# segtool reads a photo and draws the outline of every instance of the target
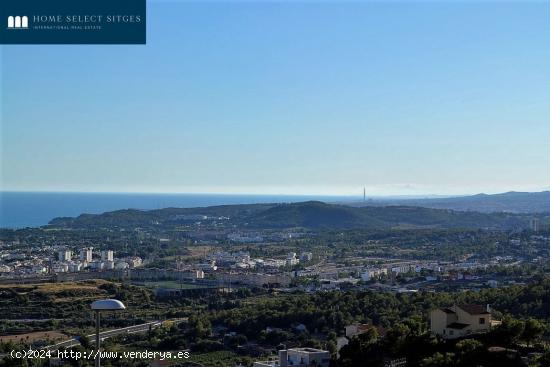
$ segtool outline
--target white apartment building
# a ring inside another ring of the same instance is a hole
[[[290,252],[287,256],[286,261],[286,265],[288,266],[292,266],[298,264],[300,260],[296,257],[296,253],[292,252]]]
[[[372,279],[379,279],[381,275],[386,274],[387,274],[387,269],[385,268],[369,268],[371,269],[366,269],[361,275],[361,279],[364,281],[369,281]]]
[[[80,250],[80,252],[79,257],[81,261],[84,261],[89,263],[92,262],[92,254],[93,248],[89,247],[91,248],[85,248]]]
[[[101,252],[101,260],[104,261],[114,261],[114,254],[112,250],[104,250],[102,251]]]
[[[408,264],[403,265],[394,266],[391,268],[391,272],[397,274],[404,274],[410,272],[412,269],[414,272],[415,267]]]
[[[58,257],[59,261],[70,261],[72,256],[72,252],[69,250],[65,249],[58,251]]]

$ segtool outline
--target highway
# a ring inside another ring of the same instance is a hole
[[[151,322],[127,327],[100,332],[100,339],[103,340],[115,336],[122,334],[144,332],[160,327],[163,323],[160,321]],[[68,340],[55,344],[43,347],[42,349],[56,350],[63,347],[67,348],[75,346],[80,345],[80,342],[75,338],[73,338]],[[87,335],[87,336],[91,343],[95,343],[95,334]]]
[[[177,323],[187,321],[187,318],[179,318],[177,319],[171,319],[163,321],[155,321],[137,325],[116,329],[100,332],[100,337],[101,341],[108,338],[123,334],[137,333],[155,329],[166,324]],[[79,341],[76,337],[54,344],[36,349],[45,350],[56,350],[62,347],[68,348],[80,345]],[[95,334],[87,335],[90,343],[95,344]],[[0,359],[5,358],[8,354],[4,353],[0,355]]]
[[[115,336],[122,334],[145,332],[151,329],[155,329],[163,325],[163,322],[159,321],[151,322],[127,327],[100,332],[100,339],[103,340]],[[36,349],[45,350],[56,350],[62,347],[67,348],[73,347],[81,344],[75,336],[75,338],[69,339],[59,343],[43,347]],[[95,333],[87,336],[91,343],[95,343]],[[0,359],[7,356],[9,354],[5,353],[0,355]]]

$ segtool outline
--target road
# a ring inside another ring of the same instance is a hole
[[[117,329],[110,330],[106,331],[100,333],[100,339],[103,340],[117,335],[129,333],[145,332],[162,326],[162,322],[158,321]],[[67,348],[73,347],[81,344],[76,337],[68,340],[55,344],[43,347],[36,349],[45,350],[56,350],[62,347]],[[91,343],[95,343],[95,333],[87,336]],[[0,360],[7,356],[8,356],[7,352],[0,354]]]
[[[100,333],[100,339],[102,340],[122,334],[126,334],[144,332],[155,329],[164,325],[172,323],[177,323],[188,320],[185,318],[181,318],[179,319],[171,319],[164,321],[155,321],[137,325],[116,329],[105,331]],[[80,341],[76,338],[69,339],[59,343],[39,348],[39,349],[44,350],[56,350],[62,347],[68,348],[80,345]],[[91,343],[95,343],[95,334],[87,335],[87,337]],[[0,360],[8,355],[5,353],[0,355]]]
[[[145,332],[149,330],[156,329],[164,324],[160,321],[151,322],[132,326],[100,332],[100,339],[103,340],[115,336],[122,334]],[[61,347],[69,348],[75,346],[80,345],[80,342],[75,338],[74,338],[56,344],[47,346],[39,349],[57,350]],[[95,343],[95,334],[87,335],[87,337],[91,343]]]

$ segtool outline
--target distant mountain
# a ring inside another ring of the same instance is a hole
[[[544,191],[542,192],[509,192],[491,195],[485,194],[446,198],[404,199],[384,199],[378,200],[376,199],[363,202],[348,203],[353,206],[373,206],[402,205],[441,209],[450,209],[460,211],[474,211],[488,213],[502,212],[517,213],[550,213],[550,191]]]
[[[347,206],[328,204],[316,201],[305,202],[277,205],[253,216],[249,220],[249,225],[254,227],[275,228],[293,227],[316,228],[324,227],[329,228],[373,227],[388,227],[388,223],[373,216],[369,216],[364,208],[354,208]]]
[[[342,205],[328,204],[320,202],[301,202],[303,203],[282,204],[258,213],[248,220],[251,226],[270,228],[275,227],[279,228],[287,227],[326,228],[367,228],[371,229],[382,228],[417,228],[421,227],[444,228],[483,228],[502,229],[521,228],[527,225],[527,219],[517,215],[465,212],[408,206],[364,207],[355,208]]]
[[[74,218],[57,218],[49,222],[51,226],[72,228],[127,227],[173,226],[179,224],[201,221],[205,225],[217,223],[217,227],[235,228],[275,229],[299,227],[313,229],[350,229],[354,228],[375,229],[400,228],[461,228],[514,229],[527,228],[529,216],[501,213],[489,213],[466,212],[407,206],[367,207],[356,207],[312,201],[287,204],[230,205],[199,208],[171,208],[146,211],[130,209],[104,213],[98,215],[84,214]]]
[[[235,221],[241,222],[252,215],[257,212],[263,211],[274,206],[276,204],[243,204],[239,205],[225,205],[205,207],[187,208],[168,208],[152,210],[126,209],[107,212],[100,214],[82,214],[77,217],[61,217],[55,218],[49,222],[49,225],[65,227],[109,227],[113,226],[124,227],[144,227],[152,225],[165,224],[167,225],[197,221],[193,216],[207,216],[214,219],[217,217],[228,217]]]

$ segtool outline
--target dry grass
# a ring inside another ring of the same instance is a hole
[[[97,287],[108,282],[103,280],[87,280],[83,281],[66,283],[44,283],[34,284],[12,285],[0,285],[0,290],[8,288],[22,294],[31,293],[29,292],[37,293],[54,295],[64,291],[83,291],[93,293],[100,293],[104,291]]]
[[[66,335],[58,331],[42,331],[38,332],[33,332],[22,334],[8,335],[0,336],[0,342],[6,342],[11,341],[15,343],[22,342],[34,342],[40,340],[48,340],[57,342],[62,341],[68,339]]]

